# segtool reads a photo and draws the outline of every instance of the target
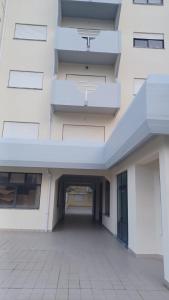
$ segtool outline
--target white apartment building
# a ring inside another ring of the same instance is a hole
[[[100,223],[127,245],[130,250],[137,255],[150,255],[163,257],[165,283],[169,285],[169,104],[169,0],[23,0],[0,1],[1,39],[0,70],[0,229],[51,231],[65,215],[65,196],[67,188],[72,185],[89,186],[93,191],[93,218]]]

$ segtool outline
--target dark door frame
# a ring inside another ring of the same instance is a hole
[[[127,171],[125,171],[117,175],[117,238],[124,243],[127,248],[128,246],[128,175]]]

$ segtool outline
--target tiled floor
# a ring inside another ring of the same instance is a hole
[[[91,220],[86,216],[73,216],[69,215],[64,224],[57,229],[54,233],[10,232],[0,232],[0,300],[57,300],[144,300],[169,300],[169,291],[163,287],[162,281],[163,267],[161,260],[136,258],[132,255],[104,229],[96,225],[92,224]]]

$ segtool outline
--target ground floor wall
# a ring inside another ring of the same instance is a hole
[[[107,172],[88,170],[73,170],[59,169],[57,170],[47,169],[31,168],[1,167],[0,172],[19,173],[38,173],[42,174],[42,178],[40,198],[40,204],[38,209],[8,208],[4,208],[0,207],[0,229],[15,230],[27,230],[48,231],[52,231],[58,221],[58,209],[57,205],[58,193],[58,180],[61,176],[65,174],[76,175],[83,175],[104,176]]]
[[[117,228],[117,175],[127,170],[128,178],[128,248],[137,255],[142,255],[146,256],[153,255],[153,257],[163,257],[164,263],[164,275],[166,284],[169,286],[169,195],[169,173],[168,169],[169,163],[169,137],[156,137],[140,148],[127,158],[110,170],[111,193],[110,202],[110,217],[103,216],[103,225],[116,236],[118,231]]]
[[[164,257],[165,280],[169,283],[169,202],[168,198],[169,192],[169,173],[168,169],[169,161],[169,141],[168,137],[156,137],[137,150],[127,158],[110,170],[104,171],[87,170],[59,169],[56,170],[48,169],[10,168],[0,168],[0,172],[37,173],[42,173],[42,180],[40,201],[40,205],[39,209],[11,209],[0,208],[0,229],[52,231],[58,221],[58,208],[57,204],[58,194],[58,180],[63,175],[84,175],[103,176],[109,180],[110,184],[110,211],[109,216],[105,216],[105,199],[103,196],[103,204],[102,219],[103,225],[117,237],[117,175],[124,171],[127,171],[128,179],[128,248],[137,255],[160,255]]]
[[[103,216],[103,225],[108,228],[117,237],[117,175],[123,171],[127,171],[128,177],[128,246],[135,254],[162,254],[162,238],[161,201],[160,176],[159,155],[164,145],[163,142],[165,141],[159,138],[155,138],[130,156],[125,160],[111,169],[110,181],[111,183],[110,212],[110,217]]]

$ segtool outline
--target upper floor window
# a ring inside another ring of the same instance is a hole
[[[15,26],[15,31],[14,38],[19,39],[27,40],[42,41],[46,41],[47,39],[47,26],[43,25],[38,25],[20,24],[18,22]]]
[[[4,121],[3,132],[3,138],[20,139],[37,139],[39,134],[39,124],[35,123],[19,122],[10,122],[6,121],[5,123]]]
[[[138,4],[143,4],[158,5],[163,5],[163,0],[133,0],[133,3]]]
[[[133,42],[133,46],[137,48],[143,48],[160,49],[164,49],[164,34],[148,33],[134,33]]]
[[[43,89],[43,73],[39,72],[23,71],[11,71],[10,70],[8,87],[16,88],[29,89],[39,89],[39,90]]]

